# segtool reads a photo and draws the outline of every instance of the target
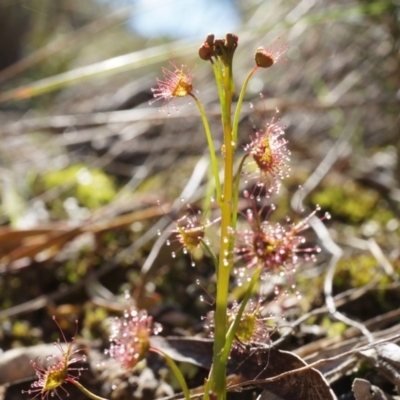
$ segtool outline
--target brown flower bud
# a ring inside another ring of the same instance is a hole
[[[202,59],[207,61],[211,59],[214,53],[214,36],[213,34],[209,34],[203,44],[200,46],[199,51],[199,57]]]
[[[217,55],[219,56],[223,55],[223,50],[225,47],[225,41],[222,39],[216,39],[214,42],[214,48]]]
[[[209,46],[208,43],[204,42],[200,47],[198,52],[199,56],[202,60],[207,60],[205,61],[211,60],[212,56],[212,50]]]
[[[229,51],[233,53],[236,49],[238,44],[238,36],[235,35],[231,33],[227,33],[226,35],[225,42],[225,46],[228,50]]]
[[[214,44],[214,36],[215,38],[214,34],[209,34],[204,42],[208,44],[210,48],[212,48]]]

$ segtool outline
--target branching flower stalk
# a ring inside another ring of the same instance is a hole
[[[224,399],[226,395],[226,365],[220,357],[225,347],[227,316],[229,281],[233,263],[229,256],[232,244],[229,232],[234,211],[232,207],[233,203],[233,176],[234,154],[237,143],[233,140],[232,131],[231,109],[234,86],[232,75],[232,64],[234,53],[238,44],[238,37],[232,34],[227,34],[224,40],[218,39],[214,40],[213,35],[209,35],[199,51],[199,55],[203,59],[211,61],[218,88],[221,105],[224,143],[222,149],[224,176],[224,183],[222,193],[219,199],[219,203],[221,211],[221,218],[219,258],[217,273],[217,285],[215,319],[214,345],[213,366],[209,377],[210,385],[219,398]]]
[[[242,104],[249,80],[259,68],[267,68],[273,65],[286,49],[280,47],[267,50],[263,48],[258,49],[255,56],[256,65],[250,72],[246,78],[240,94],[232,126],[232,99],[234,88],[234,83],[232,77],[232,64],[234,53],[238,44],[238,37],[228,33],[225,39],[214,39],[214,35],[209,35],[199,50],[200,59],[211,61],[217,86],[221,105],[224,142],[222,149],[224,176],[224,185],[219,201],[221,212],[221,219],[219,257],[219,264],[217,270],[217,284],[215,320],[213,364],[206,387],[205,398],[208,398],[208,393],[210,389],[215,393],[218,399],[224,400],[226,396],[226,364],[235,333],[243,312],[252,290],[261,272],[261,265],[257,270],[252,279],[235,320],[227,332],[227,317],[229,282],[233,266],[233,260],[231,256],[233,248],[233,238],[229,231],[236,228],[238,198],[239,192],[239,178],[244,160],[240,165],[236,181],[233,172],[235,150],[237,146],[237,137],[239,118]]]
[[[204,129],[206,134],[207,142],[209,149],[210,156],[213,175],[214,178],[217,197],[219,200],[221,197],[221,190],[218,164],[215,151],[213,139],[212,135],[206,115],[203,107],[201,103],[197,97],[192,93],[189,94],[194,100],[199,110],[200,115],[202,119]]]

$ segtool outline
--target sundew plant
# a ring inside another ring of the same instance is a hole
[[[214,146],[214,140],[205,111],[195,89],[195,79],[190,68],[173,64],[163,70],[163,78],[158,80],[157,85],[153,90],[155,101],[159,100],[166,103],[178,97],[190,97],[198,108],[207,139],[215,198],[219,216],[211,225],[219,230],[218,243],[209,243],[206,231],[210,224],[196,217],[181,218],[175,222],[175,238],[186,252],[192,252],[199,247],[204,248],[215,268],[216,284],[215,302],[211,305],[212,309],[204,320],[213,340],[213,355],[211,368],[204,385],[203,398],[209,400],[225,400],[227,395],[227,364],[233,349],[253,347],[268,342],[269,332],[265,319],[259,313],[257,289],[261,280],[275,282],[275,277],[288,278],[288,286],[293,288],[295,270],[305,261],[313,261],[319,248],[307,245],[302,232],[308,228],[310,220],[319,210],[313,212],[302,220],[298,218],[293,222],[287,219],[281,223],[271,221],[269,217],[276,206],[269,204],[271,196],[279,191],[282,182],[289,174],[290,153],[284,131],[277,116],[267,121],[254,133],[250,136],[246,145],[238,147],[238,128],[243,101],[249,81],[257,71],[274,67],[287,50],[287,45],[273,44],[270,48],[259,47],[254,54],[254,66],[245,78],[234,111],[232,101],[235,90],[233,76],[233,59],[240,40],[236,35],[228,33],[224,39],[218,39],[209,34],[199,49],[199,58],[209,64],[213,72],[220,103],[223,135],[223,145],[218,150]],[[128,297],[129,306],[122,316],[115,319],[112,323],[108,355],[120,363],[123,368],[131,371],[150,350],[162,354],[180,382],[186,400],[190,398],[190,392],[178,367],[169,356],[150,344],[150,336],[161,332],[162,327],[154,323],[145,310],[137,310]],[[70,364],[80,360],[69,346],[53,366],[46,368],[33,364],[38,373],[39,381],[33,383],[31,393],[43,399],[54,393],[59,396],[61,386],[67,382],[78,386],[89,398],[100,399],[77,383],[78,376],[70,373]],[[242,297],[232,304],[228,301],[233,282],[242,287]],[[247,210],[239,210],[239,200],[242,195],[249,206]],[[281,291],[276,283],[276,296]]]

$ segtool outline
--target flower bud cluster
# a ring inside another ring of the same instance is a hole
[[[206,39],[199,49],[199,56],[202,60],[209,61],[218,58],[226,65],[231,65],[234,53],[238,45],[238,36],[231,33],[227,33],[225,39],[215,39],[213,34],[208,35]]]

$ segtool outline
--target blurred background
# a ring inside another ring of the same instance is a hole
[[[290,49],[272,69],[258,71],[252,79],[245,99],[239,135],[241,144],[247,143],[249,135],[279,113],[292,154],[292,173],[280,197],[277,218],[290,214],[290,201],[299,184],[303,185],[302,200],[311,210],[318,204],[333,215],[329,226],[332,237],[346,250],[344,260],[334,287],[339,292],[385,276],[397,277],[400,266],[399,238],[400,166],[400,4],[399,0],[298,0],[109,0],[0,0],[0,346],[3,350],[52,340],[56,331],[50,317],[57,314],[62,328],[75,330],[74,319],[80,318],[84,338],[107,337],[101,321],[120,307],[116,295],[128,289],[140,306],[150,309],[155,318],[173,332],[177,325],[193,331],[208,308],[198,300],[202,290],[193,282],[200,275],[206,288],[213,292],[212,268],[202,254],[195,255],[197,269],[191,269],[188,257],[171,261],[171,249],[160,245],[156,254],[151,251],[159,230],[166,229],[171,220],[164,216],[172,210],[178,216],[180,196],[188,202],[199,200],[206,190],[207,162],[206,140],[196,106],[186,99],[150,104],[157,78],[162,78],[162,67],[186,65],[194,73],[194,87],[207,112],[218,149],[221,143],[220,111],[211,66],[197,57],[197,50],[210,32],[221,38],[229,31],[240,36],[234,60],[236,95],[253,64],[256,48],[288,43]],[[385,304],[374,298],[352,306],[346,312],[366,319],[394,307],[399,300],[390,289]],[[302,313],[321,303],[324,265],[323,260],[310,276],[315,278],[311,289],[304,278]],[[370,249],[374,242],[384,255],[383,262]]]

